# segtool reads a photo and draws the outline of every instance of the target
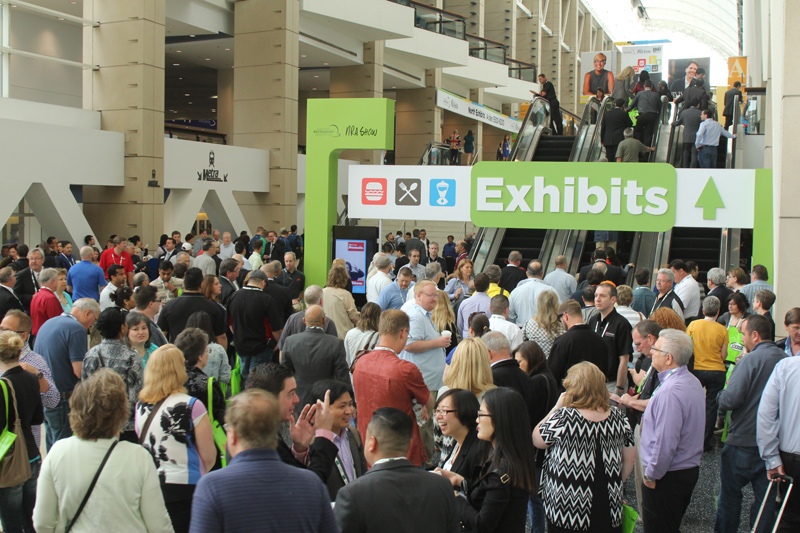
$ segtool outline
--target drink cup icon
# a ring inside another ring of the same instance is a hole
[[[436,200],[439,205],[448,205],[448,200],[446,197],[449,188],[449,184],[445,181],[441,181],[436,184],[436,186],[439,196],[440,197]]]

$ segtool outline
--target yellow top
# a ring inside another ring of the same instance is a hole
[[[509,292],[500,288],[499,284],[491,283],[487,291],[487,294],[490,298],[502,293],[504,296],[509,297]]]
[[[728,342],[728,338],[727,329],[723,326],[715,321],[701,319],[691,322],[687,329],[687,333],[692,337],[694,346],[694,355],[695,359],[694,366],[694,370],[706,370],[725,371],[725,366],[721,356],[723,348]]]

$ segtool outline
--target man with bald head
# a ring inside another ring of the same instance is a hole
[[[343,382],[349,382],[349,371],[346,359],[344,340],[325,334],[324,327],[327,320],[323,308],[318,305],[311,305],[306,309],[303,321],[306,327],[305,331],[292,336],[285,341],[281,353],[282,363],[294,370],[297,384],[297,393],[302,401],[295,407],[296,415],[309,400],[305,396],[317,381],[331,379]]]
[[[73,266],[68,272],[67,277],[68,290],[72,292],[73,301],[83,298],[91,298],[99,302],[100,291],[108,284],[103,270],[92,262],[93,249],[89,246],[84,246],[79,250],[80,261]]]
[[[260,363],[270,362],[274,359],[277,343],[281,336],[284,324],[273,299],[263,290],[267,282],[266,275],[260,271],[253,271],[250,276],[246,285],[240,290],[234,292],[230,297],[227,310],[230,315],[234,341],[241,363],[242,381],[244,385],[251,369]]]
[[[284,329],[281,338],[278,343],[278,348],[282,350],[283,346],[290,336],[300,333],[306,329],[306,325],[304,321],[306,310],[302,310],[293,314],[286,320]],[[310,285],[305,290],[304,295],[304,299],[307,306],[323,306],[323,289],[318,285]],[[333,320],[326,320],[323,328],[326,334],[338,337],[338,333]]]

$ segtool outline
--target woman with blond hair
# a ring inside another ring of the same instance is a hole
[[[435,306],[431,314],[431,318],[437,330],[441,333],[448,331],[450,335],[451,342],[445,350],[447,354],[458,345],[459,339],[455,315],[452,308],[448,294],[444,291],[437,291],[436,302]]]
[[[176,532],[188,531],[191,515],[191,504],[194,490],[200,478],[213,467],[217,454],[207,410],[203,404],[187,394],[184,384],[187,379],[184,355],[175,345],[168,344],[159,348],[150,356],[145,371],[145,379],[136,408],[135,428],[141,444],[151,454],[161,481],[161,488],[168,513]]]
[[[612,101],[621,98],[625,100],[626,105],[628,104],[630,99],[633,98],[632,86],[635,73],[631,66],[627,66],[617,75],[611,95]]]
[[[338,267],[345,268],[343,269],[347,270],[347,262],[342,258],[336,258],[332,261],[331,268]],[[344,288],[350,293],[352,294],[353,291],[352,280],[348,271],[347,281]]]
[[[119,440],[119,435],[129,416],[128,401],[125,383],[115,371],[106,368],[97,371],[76,386],[70,400],[70,422],[74,436],[58,441],[50,451],[43,463],[36,495],[36,506],[34,510],[34,524],[38,532],[62,531],[72,522],[72,532],[108,531],[112,524],[131,532],[173,532],[160,488],[159,478],[149,453],[140,445]],[[106,455],[107,460],[83,511],[76,517],[79,506]]]
[[[662,328],[669,329],[676,329],[683,332],[686,332],[686,326],[684,320],[672,309],[667,307],[663,307],[656,310],[650,315],[649,319],[658,323]]]
[[[350,277],[345,267],[339,266],[334,266],[329,271],[326,285],[323,289],[323,308],[327,320],[333,320],[336,326],[338,337],[344,340],[348,332],[359,322],[360,314],[356,308],[352,294],[346,290],[346,286]]]
[[[621,410],[611,407],[604,373],[592,363],[582,362],[570,368],[564,381],[566,392],[562,394],[552,411],[533,430],[534,446],[546,450],[545,463],[541,488],[549,532],[554,533],[585,531],[588,523],[592,532],[620,532],[623,518],[622,485],[633,469],[636,456],[636,450],[630,424]],[[576,500],[573,494],[582,494],[586,496]]]
[[[25,449],[18,449],[14,452],[20,454],[30,463],[31,475],[28,479],[14,486],[0,488],[0,523],[4,532],[25,531],[34,531],[32,517],[36,498],[37,482],[41,465],[41,458],[33,435],[32,426],[38,426],[44,422],[44,414],[37,374],[28,371],[20,365],[19,359],[25,343],[19,335],[12,331],[1,331],[0,336],[0,370],[4,384],[7,390],[8,404],[4,402],[4,395],[0,391],[0,428],[6,427],[13,432],[18,416],[21,427],[21,434],[14,444],[15,448],[24,441]]]
[[[556,291],[542,291],[537,298],[537,309],[536,313],[525,325],[523,338],[527,341],[535,341],[543,351],[548,359],[554,340],[565,332],[563,325],[558,316],[559,301]]]

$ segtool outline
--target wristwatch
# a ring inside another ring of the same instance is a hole
[[[646,482],[655,482],[656,480],[650,478],[645,474],[643,474],[643,477]]]
[[[39,371],[36,375],[39,380],[43,379],[44,375],[43,372]]]

